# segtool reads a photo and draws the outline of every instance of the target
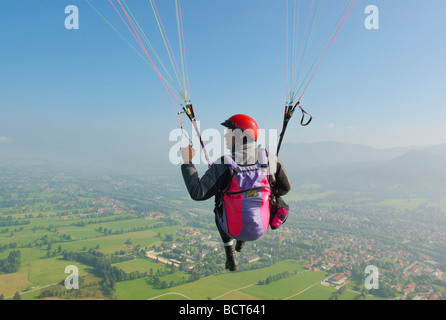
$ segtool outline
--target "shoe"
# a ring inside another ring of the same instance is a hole
[[[245,241],[241,241],[237,240],[235,248],[235,251],[240,252],[241,252],[244,245],[245,245]]]
[[[228,271],[237,271],[238,269],[238,267],[234,257],[234,248],[231,244],[231,246],[225,246],[226,258],[225,268],[228,269],[230,270]]]

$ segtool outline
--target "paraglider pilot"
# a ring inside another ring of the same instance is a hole
[[[216,225],[224,245],[226,256],[225,268],[234,271],[239,270],[234,256],[235,251],[241,252],[246,241],[254,241],[263,235],[268,228],[270,216],[269,200],[272,195],[283,196],[292,188],[282,162],[274,154],[268,154],[266,150],[254,147],[258,137],[258,126],[255,120],[247,115],[236,114],[221,124],[227,128],[225,139],[227,148],[231,150],[231,154],[222,157],[213,163],[201,178],[200,178],[192,161],[196,151],[190,146],[181,149],[183,161],[181,168],[184,181],[190,196],[193,200],[202,201],[215,196],[215,217]]]

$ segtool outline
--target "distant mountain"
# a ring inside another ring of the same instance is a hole
[[[434,154],[442,156],[446,156],[446,144],[440,144],[442,145],[437,145],[423,149],[423,151],[428,152],[426,153]]]
[[[443,156],[441,153],[431,152],[436,148],[430,148],[422,150],[413,150],[409,151],[403,155],[375,167],[388,179],[392,179],[406,183],[446,183],[446,152]]]
[[[408,192],[414,192],[433,193],[441,195],[442,191],[446,196],[446,144],[423,148],[415,147],[399,148],[380,150],[364,145],[357,145],[332,142],[322,142],[311,144],[287,144],[280,157],[284,163],[293,183],[294,184],[311,183],[320,185],[325,189],[331,189],[351,192],[358,191],[365,191],[404,190]]]
[[[413,192],[427,194],[436,194],[442,197],[446,196],[446,144],[424,147],[406,147],[387,149],[383,150],[360,144],[350,144],[335,142],[320,142],[316,143],[284,144],[281,150],[280,158],[284,164],[295,190],[305,183],[309,183],[320,186],[321,192],[325,190],[336,190],[348,192],[363,191],[373,191],[380,192],[384,190],[392,190],[396,193],[404,189],[409,195]],[[171,145],[166,144],[161,147],[148,149],[146,152],[152,156],[131,157],[133,154],[124,155],[120,158],[108,157],[110,164],[95,157],[95,154],[77,158],[62,154],[40,152],[33,150],[23,150],[11,144],[2,146],[0,150],[0,164],[8,160],[25,160],[29,161],[46,160],[57,163],[95,168],[99,166],[119,170],[128,170],[132,171],[147,168],[158,171],[163,174],[181,178],[180,165],[174,165],[169,162],[169,158]],[[207,169],[207,164],[196,165],[202,175]]]
[[[369,146],[357,144],[350,144],[335,142],[320,142],[316,143],[309,143],[291,144],[293,143],[284,144],[281,151],[280,157],[288,167],[295,165],[309,169],[321,167],[350,164],[363,162],[376,161],[386,161],[402,155],[413,148],[409,147],[405,147],[380,150]]]

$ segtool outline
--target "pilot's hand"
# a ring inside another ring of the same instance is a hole
[[[181,153],[183,161],[183,163],[192,163],[192,160],[195,155],[196,152],[194,148],[193,149],[191,145],[187,146],[189,147],[183,148],[179,148],[181,149]]]

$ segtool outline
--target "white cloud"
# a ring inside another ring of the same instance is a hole
[[[13,139],[10,137],[4,136],[0,136],[0,144],[5,143],[3,144],[8,144],[12,143]]]
[[[332,129],[336,126],[335,125],[334,123],[329,123],[327,126],[327,128]]]
[[[352,131],[357,129],[357,127],[355,126],[347,126],[346,129],[348,130],[352,130]]]

